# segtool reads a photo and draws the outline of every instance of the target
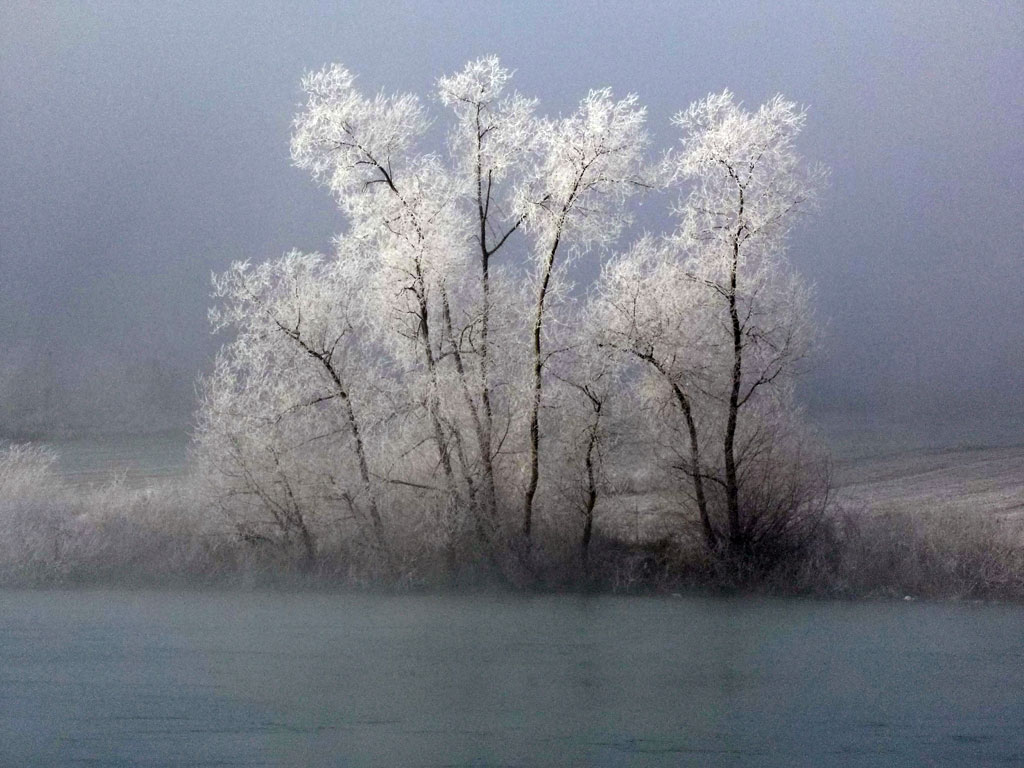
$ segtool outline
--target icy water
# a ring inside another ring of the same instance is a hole
[[[787,600],[548,596],[382,596],[299,592],[5,591],[0,593],[0,765],[23,766],[952,766],[1019,765],[1024,761],[1024,611],[1021,607],[911,603],[846,603]]]

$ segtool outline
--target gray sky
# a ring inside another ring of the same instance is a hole
[[[299,78],[304,71],[337,60],[359,74],[364,89],[427,93],[437,77],[482,54],[495,53],[516,70],[516,86],[552,113],[567,112],[591,86],[640,93],[659,149],[677,140],[670,115],[706,93],[728,87],[751,106],[779,91],[811,108],[802,151],[833,169],[824,207],[792,240],[792,260],[817,287],[819,315],[829,323],[822,362],[803,388],[814,412],[869,412],[901,417],[1003,420],[1024,415],[1024,201],[1024,6],[1019,2],[592,3],[576,2],[154,2],[3,0],[0,17],[0,431],[100,422],[123,407],[118,424],[187,424],[193,379],[222,340],[208,334],[209,274],[239,258],[268,259],[292,247],[325,250],[343,223],[328,195],[288,162],[289,123],[300,106]]]

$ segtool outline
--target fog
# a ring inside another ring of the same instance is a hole
[[[181,428],[189,424],[194,382],[224,339],[208,332],[209,276],[237,259],[273,257],[292,247],[326,251],[343,222],[329,195],[289,163],[288,138],[303,72],[337,60],[359,74],[363,89],[429,93],[436,78],[487,52],[517,69],[515,85],[552,113],[567,112],[589,88],[610,85],[620,94],[635,90],[646,105],[658,152],[677,140],[670,116],[709,92],[727,87],[752,106],[780,91],[811,109],[801,151],[833,171],[822,209],[794,234],[790,258],[817,288],[817,312],[828,325],[818,361],[802,387],[812,415],[942,425],[953,439],[1024,420],[1021,372],[1024,367],[1024,206],[1019,191],[1024,162],[1024,7],[1017,3],[676,4],[505,3],[245,3],[7,2],[0,16],[0,436],[97,429]],[[651,206],[642,227],[669,227],[660,204]]]

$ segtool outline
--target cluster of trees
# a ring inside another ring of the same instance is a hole
[[[651,160],[645,110],[633,94],[617,100],[609,89],[592,90],[569,117],[542,117],[535,101],[510,89],[511,72],[490,56],[436,82],[436,101],[451,114],[446,151],[424,150],[434,119],[415,95],[364,95],[350,72],[337,65],[307,75],[302,83],[309,100],[293,124],[292,159],[332,192],[348,223],[331,256],[293,252],[263,264],[237,263],[215,280],[214,324],[234,332],[203,387],[196,446],[219,505],[247,539],[294,547],[312,562],[320,549],[337,543],[390,571],[424,551],[436,553],[453,569],[467,557],[505,569],[531,565],[540,550],[568,552],[586,566],[598,503],[615,508],[615,494],[643,469],[650,485],[674,490],[676,535],[690,534],[711,557],[750,557],[804,534],[821,505],[822,487],[792,396],[792,382],[813,338],[808,289],[784,259],[787,235],[800,214],[812,208],[824,171],[802,161],[793,147],[806,113],[780,96],[749,112],[728,91],[699,100],[674,118],[682,143],[661,158]],[[620,254],[611,253],[631,219],[629,203],[660,189],[672,197],[673,230],[662,236],[645,235]],[[585,292],[573,286],[573,263],[601,260],[599,279]],[[571,539],[572,551],[551,547]]]

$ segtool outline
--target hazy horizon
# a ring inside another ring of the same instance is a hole
[[[709,92],[728,87],[751,106],[779,92],[810,107],[800,152],[832,169],[823,209],[794,233],[789,256],[817,290],[817,315],[827,323],[817,364],[803,384],[804,400],[815,417],[945,425],[953,437],[1023,424],[1024,204],[1018,191],[1024,163],[1024,6],[1014,3],[689,4],[487,3],[303,3],[285,8],[273,3],[175,4],[9,2],[0,12],[0,296],[0,435],[97,429],[186,428],[190,422],[194,382],[225,338],[208,333],[209,276],[238,259],[261,261],[293,248],[331,252],[331,237],[345,225],[330,196],[289,164],[288,141],[303,72],[337,60],[358,74],[364,89],[430,94],[436,78],[492,52],[516,71],[515,88],[540,99],[541,112],[566,113],[593,86],[640,94],[658,153],[677,140],[670,116]],[[657,230],[671,226],[659,201],[646,207],[642,226]]]

